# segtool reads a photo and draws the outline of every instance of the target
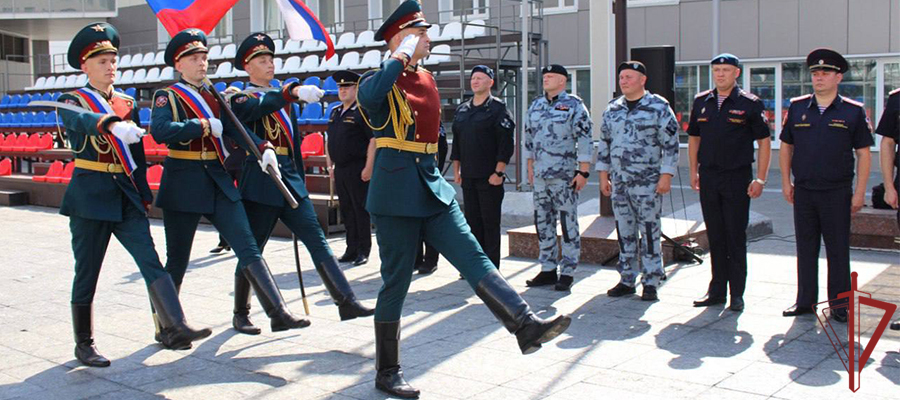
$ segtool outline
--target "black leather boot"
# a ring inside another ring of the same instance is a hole
[[[376,353],[376,373],[375,388],[399,398],[411,398],[415,399],[419,397],[420,391],[412,387],[404,378],[399,362],[399,351],[400,321],[384,322],[375,321]]]
[[[890,329],[895,330],[900,330],[900,320],[896,320],[890,325]]]
[[[250,283],[256,293],[261,304],[271,322],[271,328],[273,332],[286,331],[284,330],[306,327],[310,325],[310,321],[306,319],[294,317],[287,308],[286,303],[283,298],[265,261],[261,259],[244,266],[242,272]]]
[[[207,328],[196,330],[192,328],[187,324],[178,296],[177,290],[170,276],[166,275],[152,282],[148,289],[151,301],[154,306],[161,330],[161,337],[163,345],[169,349],[178,350],[189,349],[192,342],[210,336],[211,330]]]
[[[95,346],[92,333],[92,304],[75,304],[71,304],[73,322],[74,334],[76,345],[74,353],[76,358],[83,364],[90,367],[107,367],[111,364],[109,360],[100,354]]]
[[[491,270],[478,284],[475,291],[477,296],[481,298],[497,319],[501,321],[508,331],[516,334],[520,349],[523,354],[530,354],[540,349],[541,345],[555,338],[567,329],[572,321],[568,315],[561,315],[550,321],[538,317],[531,311],[530,307],[525,301],[496,270]]]
[[[339,314],[342,321],[374,315],[375,310],[364,306],[357,300],[344,274],[340,269],[337,260],[331,258],[316,264],[316,269],[323,281],[323,283],[335,303],[339,308]]]
[[[555,285],[558,281],[557,270],[551,271],[542,271],[530,280],[526,280],[526,286],[531,287],[536,287],[550,285]]]
[[[234,308],[233,325],[234,329],[240,333],[252,335],[257,335],[261,333],[261,329],[253,325],[249,318],[250,306],[250,284],[246,277],[242,275],[235,275],[234,294]]]

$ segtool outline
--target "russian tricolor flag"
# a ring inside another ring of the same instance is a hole
[[[289,35],[292,40],[298,41],[310,39],[315,39],[326,43],[327,47],[327,51],[325,59],[331,58],[334,54],[334,45],[328,32],[313,12],[300,0],[276,0],[280,9],[288,31]]]
[[[212,31],[221,19],[234,5],[239,0],[146,0],[171,37],[184,30],[191,28],[199,29],[208,34]]]

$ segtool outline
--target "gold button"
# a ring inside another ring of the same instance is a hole
[[[417,116],[418,115],[418,111],[414,111],[414,115]]]
[[[403,71],[402,76],[406,77],[408,75],[406,74],[408,73],[404,72]]]
[[[420,137],[421,136],[417,134],[415,137],[417,138],[415,139],[419,139]]]
[[[116,165],[111,163],[109,164],[107,164],[107,172],[111,173],[115,173],[116,171]]]
[[[420,158],[418,157],[416,157],[416,162],[417,164],[420,160]]]

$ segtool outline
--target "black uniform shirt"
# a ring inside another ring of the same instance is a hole
[[[360,114],[357,102],[345,111],[343,104],[334,108],[329,118],[328,137],[328,149],[331,160],[338,167],[365,162],[369,143],[373,135],[371,130]]]
[[[762,102],[758,97],[735,86],[728,97],[724,100],[720,110],[717,103],[718,97],[716,89],[700,92],[694,99],[687,133],[691,136],[699,136],[701,140],[698,152],[698,161],[702,169],[730,170],[747,166],[754,162],[754,141],[768,137],[770,133]]]
[[[814,95],[809,94],[792,99],[790,107],[784,121],[780,138],[783,142],[794,146],[791,169],[794,176],[794,185],[809,190],[823,190],[836,189],[850,186],[854,177],[854,150],[872,146],[874,143],[869,122],[863,104],[839,95],[821,115]]]
[[[503,101],[491,96],[483,104],[476,106],[472,100],[463,103],[457,108],[452,125],[453,139],[451,155],[451,160],[460,161],[462,179],[477,179],[488,178],[495,170],[497,162],[509,163],[514,150],[513,135],[515,128],[515,121]]]
[[[895,142],[895,166],[900,170],[900,157],[896,152],[898,147],[900,147],[900,88],[891,92],[888,101],[877,128],[876,133],[886,137],[892,138]],[[900,173],[897,173],[895,181],[900,182]]]

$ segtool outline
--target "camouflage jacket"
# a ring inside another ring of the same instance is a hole
[[[672,109],[664,98],[646,91],[634,110],[629,111],[624,95],[610,102],[602,119],[596,171],[609,171],[613,183],[655,187],[661,173],[675,175],[677,169],[679,148],[678,135],[678,124]]]
[[[523,158],[534,160],[534,177],[542,179],[572,179],[579,162],[591,162],[592,154],[592,135],[593,125],[588,111],[579,97],[563,92],[550,101],[546,96],[541,96],[532,102],[525,120],[524,139],[526,151]]]

